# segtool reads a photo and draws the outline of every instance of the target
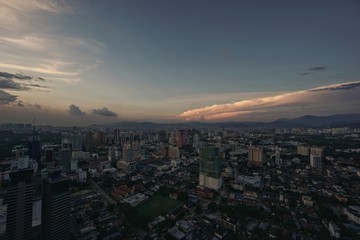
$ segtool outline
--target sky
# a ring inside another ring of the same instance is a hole
[[[320,0],[314,1],[276,0],[272,1],[256,0],[232,1],[207,0],[191,1],[156,0],[152,1],[38,0],[0,0],[0,122],[31,123],[35,117],[36,123],[67,126],[126,121],[180,122],[187,121],[269,121],[281,118],[293,118],[305,115],[326,115],[352,113],[360,113],[360,2],[356,0]]]

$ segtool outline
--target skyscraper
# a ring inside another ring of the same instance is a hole
[[[31,240],[32,220],[33,194],[33,169],[28,168],[28,163],[24,164],[26,165],[19,164],[25,167],[10,171],[10,186],[7,192],[7,211],[6,234],[6,240]]]
[[[221,170],[221,159],[219,156],[219,149],[214,147],[207,147],[201,150],[200,149],[199,170],[199,185],[207,187],[216,190],[220,189],[222,185]]]
[[[48,148],[46,149],[45,150],[45,164],[47,168],[53,168],[55,164],[54,161],[54,152],[53,148]]]
[[[59,154],[59,164],[61,169],[65,172],[69,172],[70,170],[70,163],[72,156],[72,145],[69,139],[65,138],[63,139],[62,140],[62,149],[60,149]]]
[[[42,239],[50,240],[55,239],[70,239],[71,228],[70,207],[71,202],[70,201],[69,184],[67,179],[60,175],[59,171],[51,173],[48,177],[43,180],[42,201]]]
[[[186,144],[186,141],[185,130],[178,130],[177,133],[177,147],[181,148],[182,147]]]
[[[33,136],[29,138],[28,143],[28,154],[30,158],[37,161],[40,170],[42,168],[41,159],[41,150],[40,139],[36,131],[35,127],[34,126],[33,135]]]
[[[114,128],[114,133],[115,143],[119,144],[121,141],[121,137],[120,133],[121,135],[120,129],[116,128],[115,130]]]

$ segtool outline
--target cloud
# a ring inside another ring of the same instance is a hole
[[[19,74],[14,74],[6,72],[0,72],[0,78],[11,79],[28,80],[30,80],[34,78],[32,77],[27,75]]]
[[[68,113],[74,116],[82,116],[86,115],[86,113],[82,111],[81,110],[79,107],[73,104],[69,106]]]
[[[105,107],[104,107],[100,109],[94,109],[90,112],[93,114],[109,117],[115,117],[118,115],[115,112],[111,111]]]
[[[18,101],[17,104],[18,107],[25,107],[22,101]]]
[[[321,71],[326,69],[326,67],[324,66],[319,66],[317,67],[313,67],[308,70],[310,71]]]
[[[60,15],[74,13],[73,5],[77,5],[75,2],[66,0],[28,0],[24,1],[18,0],[0,0],[0,29],[1,33],[0,40],[0,67],[7,70],[24,71],[34,74],[41,74],[48,79],[70,83],[76,83],[81,79],[80,75],[92,69],[102,65],[101,53],[106,46],[102,43],[91,39],[74,36],[69,36],[53,31],[54,25],[48,24],[50,18],[54,15]],[[38,78],[39,81],[44,78]]]
[[[360,87],[360,81],[355,82],[341,83],[326,86],[294,92],[280,94],[273,96],[257,98],[249,100],[245,100],[224,104],[217,104],[201,108],[188,110],[178,115],[179,118],[187,120],[194,120],[198,121],[209,120],[221,120],[235,118],[243,115],[245,116],[254,113],[265,112],[273,110],[275,108],[299,106],[302,106],[310,104],[318,104],[321,102],[324,104],[334,103],[334,104],[338,103],[339,99],[333,97],[329,97],[326,95],[337,90],[346,90],[348,91]],[[344,94],[344,100],[345,100],[347,93]]]
[[[0,105],[7,104],[14,102],[17,100],[17,96],[13,95],[10,94],[4,91],[0,90]]]
[[[301,73],[300,74],[304,76],[307,75],[311,74],[318,71],[322,71],[327,69],[327,67],[323,66],[319,66],[317,67],[313,67],[307,70],[309,71]]]
[[[20,0],[0,0],[0,4],[2,5],[18,11],[21,12],[27,12],[44,11],[54,13],[71,13],[71,9],[70,5],[66,4],[66,2],[62,1],[61,2],[53,0],[28,0],[24,1]]]
[[[29,86],[37,88],[50,88],[48,87],[43,85],[35,84],[28,84],[28,86]]]
[[[17,90],[29,90],[34,88],[37,89],[41,89],[48,88],[47,86],[41,85],[34,83],[31,82],[36,81],[47,81],[43,78],[39,79],[39,77],[33,77],[33,76],[16,73],[17,74],[6,72],[0,72],[0,88],[2,89]]]
[[[42,109],[42,106],[36,103],[34,106],[38,109]]]
[[[8,79],[1,79],[0,77],[0,88],[3,89],[20,90],[27,90],[30,88],[21,85],[21,84],[18,83],[13,81],[14,80]]]
[[[35,108],[39,110],[42,109],[42,106],[37,103],[33,104],[28,104],[29,107]]]
[[[348,82],[350,83],[345,83],[335,84],[333,85],[320,87],[308,90],[311,92],[328,91],[346,90],[350,90],[355,88],[360,87],[360,82]]]
[[[40,36],[37,36],[37,41],[29,40],[36,37],[23,36],[3,38],[0,37],[0,55],[4,60],[0,63],[0,67],[10,69],[25,71],[37,74],[41,74],[53,79],[60,78],[65,78],[69,80],[76,79],[83,73],[102,65],[102,61],[99,57],[105,45],[100,42],[88,39],[84,39],[76,37],[72,37],[57,35],[44,35]],[[27,61],[27,59],[32,59],[32,61]],[[36,43],[41,41],[41,44]],[[18,56],[24,56],[21,58]]]

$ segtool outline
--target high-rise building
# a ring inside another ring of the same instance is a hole
[[[96,145],[101,145],[105,143],[105,132],[103,131],[96,131],[92,136],[92,143]]]
[[[37,161],[39,168],[43,167],[42,166],[41,161],[41,150],[40,139],[35,129],[35,127],[33,131],[33,136],[29,138],[28,143],[28,154],[30,158]]]
[[[46,149],[45,150],[45,163],[47,167],[47,168],[51,168],[54,167],[54,152],[52,148],[48,148]]]
[[[138,155],[137,153],[134,149],[130,144],[125,144],[123,148],[123,157],[122,159],[127,162],[129,162],[134,161],[137,157],[138,159]]]
[[[64,132],[63,134],[62,132],[63,139],[66,139],[70,141],[72,149],[75,150],[83,150],[85,143],[85,137],[87,137],[79,132],[76,132],[72,133]]]
[[[186,141],[185,130],[178,130],[177,133],[177,147],[181,148],[182,147],[185,145],[186,145]]]
[[[60,149],[59,154],[59,165],[63,172],[68,172],[70,171],[70,161],[72,157],[72,145],[69,139],[65,138],[62,141],[62,149]]]
[[[307,146],[298,146],[297,149],[297,154],[304,156],[309,156],[309,147]]]
[[[283,162],[281,157],[280,154],[280,150],[277,149],[275,153],[275,164],[278,166],[282,166]]]
[[[222,172],[221,163],[221,159],[219,156],[219,149],[214,147],[207,147],[205,148],[200,150],[199,169],[199,185],[207,187],[216,190],[220,189],[222,185],[221,170]]]
[[[121,135],[120,129],[116,129],[118,128],[114,129],[114,137],[115,143],[119,144],[120,142],[121,144],[121,137],[120,133]]]
[[[60,175],[60,171],[55,171],[57,172],[50,173],[48,177],[43,180],[42,199],[42,239],[50,240],[55,239],[70,239],[71,229],[71,214],[70,210],[71,204],[70,199],[69,184],[67,179]]]
[[[321,148],[315,147],[311,147],[310,150],[310,154],[312,155],[316,155],[322,157],[323,153],[323,149]]]
[[[83,140],[84,136],[80,133],[76,133],[78,134],[72,134],[71,138],[72,148],[74,150],[83,150]]]
[[[168,141],[170,145],[174,145],[175,141],[175,135],[173,131],[170,131],[169,134]]]
[[[321,156],[317,155],[310,154],[310,166],[317,169],[321,170],[322,168],[322,160]]]
[[[23,168],[12,169],[9,174],[10,178],[10,185],[7,192],[7,211],[6,234],[6,240],[31,240],[32,220],[33,196],[33,169],[28,168],[28,164],[20,164]]]
[[[263,158],[263,148],[261,147],[256,147],[250,146],[248,150],[248,163],[249,165],[262,166],[263,164],[264,159]]]
[[[321,170],[322,168],[322,160],[323,150],[320,148],[310,148],[310,166],[317,169]]]
[[[178,147],[174,146],[169,146],[168,151],[168,155],[170,159],[176,159],[180,158],[180,151]]]

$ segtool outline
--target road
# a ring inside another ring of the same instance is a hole
[[[92,187],[95,192],[103,196],[103,197],[107,202],[116,206],[117,204],[117,202],[102,189],[96,182],[90,179],[91,180],[89,180]]]

